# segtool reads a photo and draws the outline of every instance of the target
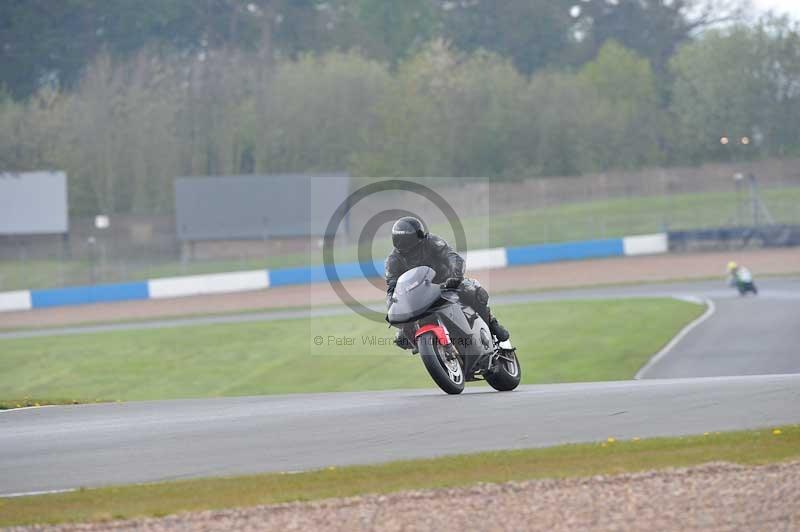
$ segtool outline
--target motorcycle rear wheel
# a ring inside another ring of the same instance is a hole
[[[500,355],[500,357],[495,363],[493,370],[485,374],[484,378],[491,387],[499,391],[510,391],[515,389],[519,385],[521,378],[521,368],[515,351],[509,351]]]
[[[417,339],[418,348],[423,362],[429,374],[436,384],[445,392],[452,395],[460,394],[464,389],[465,383],[463,369],[458,359],[448,360],[434,333],[425,333]]]

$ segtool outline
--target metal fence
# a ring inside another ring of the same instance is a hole
[[[768,161],[743,166],[713,165],[698,168],[666,169],[567,178],[531,179],[509,182],[424,180],[451,203],[460,206],[471,249],[624,236],[657,232],[777,224],[800,225],[800,160]],[[111,216],[109,228],[98,229],[91,218],[71,218],[69,236],[0,237],[0,291],[125,281],[169,276],[322,263],[319,238],[274,239],[186,243],[178,240],[173,216]],[[355,242],[359,227],[381,210],[413,205],[434,231],[448,237],[451,233],[445,218],[437,209],[401,192],[354,205],[349,223],[351,229],[342,242],[345,257],[356,258]],[[384,245],[380,236],[374,250],[376,257],[388,251],[388,229]]]

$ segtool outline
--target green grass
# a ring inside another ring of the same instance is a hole
[[[490,228],[488,241],[473,243],[474,247],[525,245],[539,243],[614,237],[661,232],[667,230],[679,230],[736,225],[738,199],[736,193],[730,192],[612,199],[603,201],[565,204],[548,208],[494,215],[484,220],[475,219],[466,221],[468,233],[488,222]],[[762,191],[762,199],[778,223],[800,223],[800,187]],[[753,222],[747,218],[749,212],[743,211],[742,224],[747,225]]]
[[[544,478],[583,477],[600,474],[615,474],[723,461],[749,465],[763,464],[800,458],[800,426],[782,427],[779,435],[770,430],[748,431],[688,437],[559,446],[548,448],[463,455],[423,460],[394,462],[380,465],[337,468],[294,474],[267,474],[230,478],[192,480],[166,483],[80,490],[76,492],[0,500],[0,526],[66,522],[99,521],[146,516],[162,516],[180,512],[239,507],[294,501],[303,501],[414,489],[454,487],[484,482],[496,483]]]
[[[281,393],[391,389],[434,386],[419,359],[390,345],[364,346],[361,336],[376,337],[387,343],[393,338],[393,330],[354,315],[323,318],[199,326],[8,340],[0,341],[0,401],[23,397],[46,403],[50,397],[83,402],[272,394]],[[495,311],[514,334],[526,383],[628,379],[684,325],[704,312],[702,306],[669,299],[633,299],[629,300],[548,302],[500,306]],[[355,339],[355,346],[315,346],[312,339],[319,335],[326,339],[330,335],[346,335]]]
[[[550,207],[462,219],[466,230],[470,249],[616,237],[673,230],[736,225],[739,200],[735,192],[712,193],[611,199],[558,205]],[[113,282],[169,276],[322,264],[321,249],[311,253],[293,253],[254,259],[207,261],[185,263],[169,260],[153,264],[128,261],[123,264],[110,264],[97,275],[102,282]],[[46,260],[12,261],[0,261],[0,290],[31,289],[90,283],[90,264],[85,260],[64,261]],[[800,224],[800,187],[762,190],[762,198],[777,222]],[[357,260],[357,248],[350,246],[337,250],[336,261],[347,262]],[[373,256],[382,257],[390,250],[389,238],[373,245]],[[446,225],[434,224],[431,229],[449,240],[453,240],[452,230]],[[745,209],[741,214],[743,224],[749,224]]]

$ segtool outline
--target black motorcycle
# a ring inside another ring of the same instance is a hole
[[[388,309],[387,320],[391,325],[403,329],[409,340],[413,338],[414,352],[419,352],[427,371],[439,387],[449,394],[458,394],[463,391],[466,381],[484,380],[497,391],[511,391],[520,384],[521,371],[515,350],[509,342],[497,342],[485,321],[471,308],[462,304],[456,290],[447,289],[434,282],[435,272],[430,267],[420,266],[407,271],[399,278]]]
[[[754,295],[758,295],[758,290],[755,284],[752,280],[748,281],[738,280],[735,281],[735,285],[738,291],[741,296],[745,296],[749,293],[752,293]]]

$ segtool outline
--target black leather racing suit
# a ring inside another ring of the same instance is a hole
[[[473,308],[492,329],[495,322],[488,305],[489,295],[477,280],[464,278],[465,266],[465,261],[457,252],[452,249],[444,239],[434,235],[428,235],[411,251],[402,253],[395,248],[385,261],[385,277],[387,284],[387,301],[393,294],[399,277],[408,270],[422,265],[430,267],[436,272],[433,282],[442,283],[449,278],[460,278],[462,282],[458,289],[459,296],[461,301]]]
[[[461,256],[450,247],[446,241],[436,235],[428,235],[411,251],[404,253],[394,249],[385,262],[385,277],[387,284],[387,290],[389,298],[393,294],[395,287],[400,276],[407,271],[418,266],[429,266],[437,273],[432,282],[442,283],[449,278],[464,278],[465,262]]]

